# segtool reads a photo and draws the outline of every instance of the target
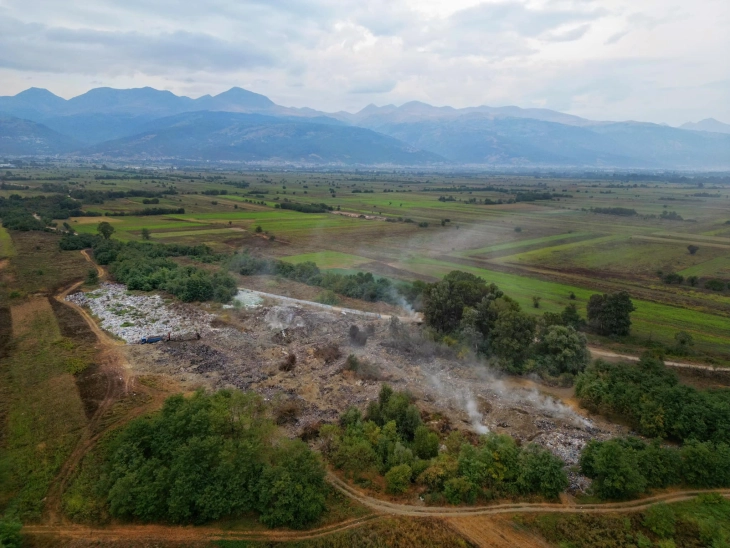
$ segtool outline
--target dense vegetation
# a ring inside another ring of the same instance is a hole
[[[361,485],[374,486],[384,479],[386,491],[393,494],[405,493],[415,483],[425,488],[427,500],[435,502],[445,500],[452,504],[471,503],[507,496],[538,495],[550,499],[554,498],[568,486],[562,460],[533,444],[519,447],[510,436],[491,434],[480,437],[476,444],[471,444],[458,432],[454,432],[444,441],[447,451],[439,451],[442,439],[423,424],[418,410],[407,393],[395,392],[384,384],[377,401],[371,402],[364,417],[356,408],[350,408],[341,416],[340,425],[326,425],[320,431],[323,453],[335,466],[351,476]]]
[[[81,235],[64,235],[60,242],[61,249],[70,250],[92,247],[96,261],[100,264],[109,266],[109,271],[116,280],[127,285],[130,290],[150,291],[160,289],[168,292],[186,302],[215,300],[221,302],[228,302],[237,292],[235,280],[227,273],[222,271],[212,273],[207,270],[193,266],[181,266],[169,257],[189,257],[208,263],[220,260],[220,256],[214,254],[208,246],[203,245],[191,246],[172,244],[159,244],[144,242],[122,242],[93,235],[83,234]]]
[[[685,443],[681,448],[663,447],[658,440],[648,444],[636,438],[625,438],[601,442],[590,441],[582,451],[580,462],[581,472],[593,480],[592,491],[602,499],[623,499],[637,496],[651,489],[664,488],[680,485],[696,488],[730,487],[730,446],[725,443],[700,442],[695,440]]]
[[[4,227],[16,230],[26,231],[33,230],[44,230],[56,219],[67,219],[73,216],[86,216],[85,212],[81,210],[82,203],[67,196],[60,195],[25,197],[14,194],[7,198],[0,196],[0,216]]]
[[[258,395],[233,391],[221,391],[211,396],[198,392],[188,399],[179,394],[168,399],[159,413],[134,420],[103,444],[95,463],[92,455],[85,461],[79,478],[66,497],[66,510],[78,520],[98,512],[94,507],[102,506],[114,517],[140,520],[145,522],[200,523],[221,518],[256,512],[264,524],[273,527],[283,526],[299,528],[316,521],[325,509],[326,487],[322,462],[302,441],[278,439],[267,407]]]
[[[242,275],[270,274],[280,276],[349,297],[373,302],[380,301],[394,304],[401,303],[405,300],[412,303],[416,303],[425,284],[421,282],[393,284],[386,278],[375,278],[371,273],[359,272],[355,274],[347,275],[330,272],[322,272],[314,262],[304,262],[295,265],[281,260],[258,258],[246,253],[234,255],[229,264],[230,269]]]
[[[275,205],[276,208],[291,210],[304,213],[326,213],[333,210],[334,208],[323,203],[315,204],[317,203],[305,204],[287,201]]]
[[[622,417],[641,434],[650,437],[669,438],[681,441],[694,440],[718,443],[730,443],[730,389],[700,390],[679,383],[676,374],[665,366],[659,359],[644,355],[638,364],[610,364],[597,360],[578,376],[576,383],[576,394],[582,405],[592,410]]]
[[[606,208],[597,207],[589,209],[594,213],[613,215],[620,216],[634,216],[638,214],[635,209],[626,208],[620,207],[604,207]]]
[[[161,215],[182,214],[186,213],[184,208],[174,208],[154,207],[128,211],[111,211],[104,214],[107,216],[142,216]]]
[[[524,372],[534,369],[540,370],[552,376],[573,375],[581,371],[589,361],[585,336],[577,331],[583,322],[574,306],[569,306],[560,314],[548,313],[539,321],[533,316],[522,311],[519,304],[501,291],[495,284],[488,284],[481,278],[465,272],[453,271],[440,281],[426,286],[423,291],[423,310],[425,322],[448,343],[458,340],[484,355],[497,358],[502,366],[513,372]]]
[[[671,504],[657,504],[643,511],[626,514],[534,514],[515,518],[522,527],[526,526],[542,534],[552,545],[568,548],[676,548],[724,548],[730,545],[730,502],[717,493],[708,493],[686,502]]]

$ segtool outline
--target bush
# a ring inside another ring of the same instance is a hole
[[[4,519],[0,519],[0,548],[21,548],[23,545],[23,541],[21,533],[22,525],[21,523]]]
[[[359,327],[355,325],[351,325],[349,329],[349,338],[351,343],[360,346],[364,346],[367,342],[368,338],[368,334],[364,331],[359,329]]]
[[[653,506],[644,512],[643,517],[643,525],[661,538],[669,538],[674,536],[676,520],[674,513],[671,507],[664,503],[660,503]]]
[[[447,501],[451,504],[458,504],[463,503],[472,504],[476,499],[477,490],[474,484],[465,477],[461,477],[452,478],[445,482],[444,487],[444,495]]]
[[[359,359],[351,353],[346,360],[344,367],[345,370],[353,372],[360,379],[373,381],[382,379],[382,374],[380,368],[373,364],[365,360]]]
[[[385,474],[386,488],[387,492],[394,494],[401,494],[406,492],[410,488],[412,470],[410,466],[403,464],[392,468]]]
[[[295,354],[290,352],[284,360],[280,363],[278,368],[280,371],[289,372],[293,370],[296,364],[297,359]]]
[[[726,285],[724,280],[716,279],[713,279],[706,281],[704,285],[706,289],[709,289],[715,291],[723,291]]]
[[[339,304],[340,300],[334,292],[330,290],[327,290],[322,292],[315,298],[315,302],[326,305],[335,306]]]

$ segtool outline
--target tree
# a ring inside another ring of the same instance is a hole
[[[534,309],[535,308],[539,308],[540,306],[541,297],[537,296],[533,296],[532,299]]]
[[[700,249],[699,246],[698,246],[691,244],[687,246],[688,252],[689,250],[690,255],[695,255],[698,250]]]
[[[563,325],[571,327],[577,331],[585,326],[585,321],[579,314],[576,307],[575,303],[571,303],[567,305],[560,315],[562,320]]]
[[[540,355],[538,359],[546,366],[552,375],[559,375],[563,373],[577,374],[583,371],[589,362],[590,356],[585,335],[577,332],[571,327],[553,325],[546,329],[541,338],[538,351]]]
[[[257,225],[255,229],[255,233],[262,233],[263,231],[262,227],[259,225]]]
[[[414,437],[414,450],[417,457],[426,460],[437,456],[439,447],[439,439],[437,434],[431,431],[425,426],[421,425],[416,429]]]
[[[23,545],[23,539],[21,534],[22,524],[18,522],[0,519],[0,548],[21,548]]]
[[[520,454],[521,471],[518,480],[519,489],[525,493],[532,493],[536,492],[548,499],[554,499],[570,485],[564,469],[564,464],[562,460],[534,444],[529,444]]]
[[[97,232],[106,240],[110,239],[111,236],[115,231],[114,227],[107,221],[103,221],[98,224],[97,228]]]
[[[150,230],[146,228],[142,228],[141,232],[141,236],[143,240],[147,241],[151,239],[151,234]]]
[[[98,283],[99,279],[98,271],[94,268],[90,268],[87,273],[87,276],[85,282],[88,285],[95,285]]]
[[[597,333],[601,335],[608,335],[627,336],[630,332],[631,323],[630,316],[631,312],[635,311],[635,308],[628,293],[622,290],[621,292],[612,294],[595,294],[591,296],[587,305],[588,325]]]
[[[520,362],[530,346],[535,336],[536,322],[535,318],[520,311],[509,310],[499,315],[490,334],[490,349],[498,356],[515,364]]]
[[[639,471],[636,453],[633,449],[626,447],[617,440],[611,440],[600,443],[590,442],[582,454],[580,461],[581,469],[584,474],[594,480],[593,489],[598,496],[604,499],[624,499],[633,497],[645,491],[646,487],[646,480]]]
[[[392,468],[385,474],[386,488],[387,491],[392,494],[401,494],[406,492],[410,485],[412,472],[411,467],[406,464],[402,464]]]
[[[484,280],[472,274],[453,270],[440,281],[426,287],[424,291],[424,317],[426,324],[443,333],[451,332],[459,327],[465,307],[475,307],[487,295],[493,291],[497,292],[496,286],[488,286]]]

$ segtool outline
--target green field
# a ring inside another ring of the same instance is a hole
[[[0,259],[13,257],[15,255],[15,251],[11,237],[7,230],[0,225]]]
[[[322,252],[296,255],[281,258],[285,261],[294,264],[298,264],[306,262],[313,262],[323,269],[350,269],[364,263],[370,260],[365,258],[338,252],[328,251]]]

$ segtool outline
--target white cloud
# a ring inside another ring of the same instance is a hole
[[[730,5],[724,0],[696,0],[690,5],[680,0],[451,0],[210,0],[202,3],[179,0],[98,0],[84,3],[49,0],[0,0],[0,94],[13,94],[34,84],[69,97],[101,84],[117,87],[149,85],[192,96],[220,92],[236,84],[265,94],[281,104],[332,110],[356,110],[370,102],[381,104],[416,100],[459,107],[481,104],[531,106],[542,105],[597,119],[637,119],[675,123],[712,116],[730,121],[730,34]]]

